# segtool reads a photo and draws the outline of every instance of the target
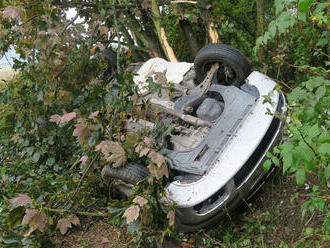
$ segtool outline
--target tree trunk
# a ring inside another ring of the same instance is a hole
[[[161,25],[161,17],[159,9],[159,7],[156,0],[151,0],[152,10],[152,18],[156,31],[158,38],[165,53],[167,59],[172,62],[176,62],[178,61],[172,47],[171,46],[168,41],[167,36],[165,30]]]
[[[145,61],[146,57],[144,53],[143,52],[136,49],[135,43],[134,41],[125,27],[122,25],[120,29],[121,29],[123,35],[132,53],[132,55],[135,61]]]
[[[263,0],[256,0],[257,16],[257,37],[262,36],[264,33],[264,11]],[[260,46],[257,52],[257,57],[258,55],[259,62],[261,62],[263,55],[263,48]]]
[[[129,26],[131,31],[134,32],[135,36],[142,42],[144,47],[149,50],[149,53],[151,57],[164,57],[161,55],[163,55],[160,47],[156,43],[152,41],[151,37],[146,36],[146,32],[143,32],[143,29],[133,15],[127,15],[126,19],[127,18],[129,18]],[[140,31],[141,29],[142,31],[142,32]]]

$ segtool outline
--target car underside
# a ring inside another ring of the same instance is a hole
[[[276,83],[260,72],[251,72],[248,62],[240,52],[229,46],[221,44],[215,44],[204,47],[197,56],[194,63],[171,63],[157,57],[146,62],[137,70],[134,79],[143,98],[149,100],[155,111],[162,111],[162,125],[174,127],[169,133],[159,139],[158,143],[161,148],[160,152],[164,154],[173,174],[171,181],[165,188],[166,196],[159,199],[162,204],[175,203],[177,207],[176,214],[176,225],[180,231],[189,232],[214,224],[224,215],[236,207],[242,200],[246,200],[250,197],[260,188],[271,171],[267,172],[262,168],[266,153],[281,141],[283,125],[283,120],[279,117],[285,104],[285,100],[282,94],[274,90]],[[147,169],[141,165],[135,164],[129,164],[123,168],[117,168],[105,167],[102,172],[103,180],[117,179],[117,189],[126,195],[130,195],[130,188],[148,175]],[[159,129],[159,123],[154,123],[149,120],[133,120],[127,124],[127,130],[136,131],[146,128],[153,129]],[[164,86],[157,92],[151,92],[148,83],[150,79],[157,81]],[[269,95],[272,102],[264,103],[263,95]]]

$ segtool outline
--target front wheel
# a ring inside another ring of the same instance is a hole
[[[228,85],[233,85],[238,87],[242,85],[251,72],[250,66],[245,56],[236,49],[228,45],[222,44],[210,44],[201,49],[196,56],[194,62],[194,66],[196,74],[196,79],[197,83],[201,83],[210,69],[213,63],[219,62],[219,67],[217,75],[217,80],[219,84]]]

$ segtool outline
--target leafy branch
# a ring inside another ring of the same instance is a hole
[[[290,67],[302,70],[310,74],[314,75],[321,76],[321,77],[327,74],[328,73],[327,71],[323,73],[319,73],[314,71],[312,71],[308,69],[303,66],[299,66],[291,64],[275,54],[275,53],[270,52],[274,57],[274,59],[279,61],[285,64]]]

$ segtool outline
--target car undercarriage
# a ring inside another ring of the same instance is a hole
[[[269,174],[263,168],[263,162],[266,158],[265,154],[281,141],[283,121],[278,114],[284,114],[282,110],[286,100],[281,93],[273,90],[277,84],[259,72],[251,72],[249,65],[244,56],[235,49],[229,46],[221,44],[212,44],[202,49],[196,57],[194,63],[171,63],[159,58],[152,59],[144,63],[137,71],[134,80],[138,87],[141,95],[150,102],[155,111],[164,113],[162,120],[165,126],[173,125],[173,130],[159,141],[160,153],[164,154],[173,174],[171,181],[165,188],[166,196],[160,198],[161,204],[175,203],[177,207],[176,214],[176,221],[178,229],[184,232],[191,232],[215,223],[220,218],[238,205],[242,200],[251,197],[262,185]],[[117,188],[125,195],[130,195],[130,187],[142,180],[148,175],[148,170],[141,165],[132,164],[117,169],[106,166],[102,172],[102,176],[105,181],[117,178]],[[128,123],[126,128],[131,131],[137,131],[144,128],[155,129],[160,128],[150,120],[133,120]],[[150,79],[161,83],[163,87],[159,92],[150,92],[148,84]],[[263,103],[263,95],[270,95],[272,103]]]

